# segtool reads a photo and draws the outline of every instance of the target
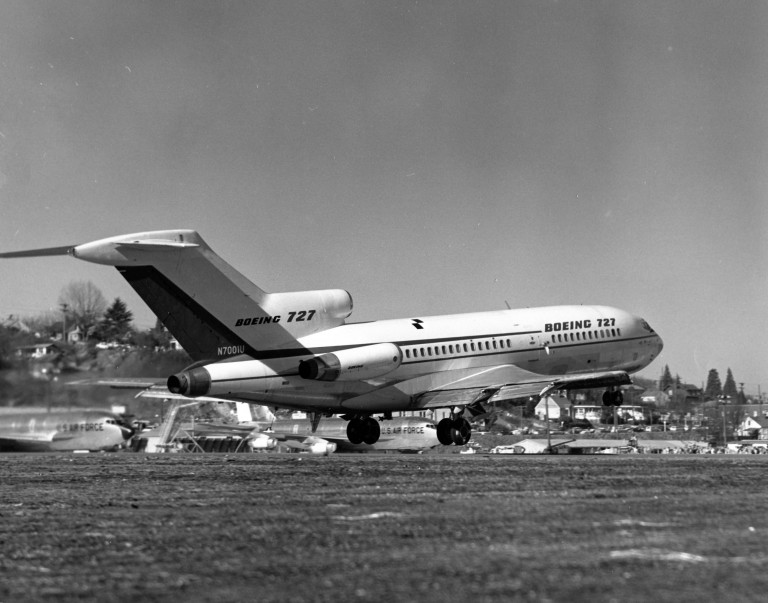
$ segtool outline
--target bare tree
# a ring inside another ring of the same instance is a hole
[[[93,329],[101,319],[107,306],[107,302],[100,290],[90,281],[74,281],[63,287],[58,300],[61,308],[67,315],[68,321],[80,328],[83,338],[88,337]]]

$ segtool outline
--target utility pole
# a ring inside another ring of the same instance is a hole
[[[722,395],[721,400],[722,417],[723,425],[723,433],[724,447],[727,451],[727,442],[726,421],[726,414],[725,409],[727,401],[727,397]]]
[[[67,342],[66,319],[67,318],[68,304],[62,302],[61,309],[63,317],[62,334],[62,343],[66,344]]]

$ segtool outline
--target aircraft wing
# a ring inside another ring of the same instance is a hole
[[[70,438],[70,436],[59,437],[64,435],[56,431],[50,431],[46,433],[5,433],[0,438],[0,443],[27,443],[31,444],[44,443],[49,443]]]
[[[130,378],[125,377],[121,378],[110,378],[88,379],[71,381],[66,384],[71,386],[82,385],[90,385],[107,386],[116,389],[140,389],[149,388],[155,386],[165,385],[163,380],[158,378]]]
[[[339,442],[346,441],[328,437],[305,436],[301,437],[293,436],[289,434],[277,434],[270,432],[263,432],[279,440],[285,445],[290,448],[304,452],[309,452],[313,454],[322,454],[327,455],[336,451]]]
[[[178,394],[172,393],[168,390],[164,380],[160,379],[146,378],[102,378],[98,379],[88,379],[68,382],[67,385],[74,386],[79,385],[102,386],[107,386],[116,389],[129,389],[140,390],[135,397],[140,398],[171,400],[200,403],[207,402],[219,403],[226,402],[233,402],[230,399],[201,396],[193,398]]]
[[[434,408],[466,405],[479,400],[494,398],[498,400],[535,396],[542,396],[558,390],[584,389],[631,384],[630,376],[624,371],[608,371],[567,375],[542,375],[523,370],[513,365],[500,365],[493,367],[487,367],[457,371],[449,371],[422,376],[373,391],[354,400],[383,397],[392,398],[409,396],[415,408]],[[496,391],[492,396],[487,396],[488,390]]]

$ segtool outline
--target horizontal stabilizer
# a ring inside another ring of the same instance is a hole
[[[0,258],[16,258],[39,257],[51,256],[70,255],[75,245],[71,245],[69,246],[64,246],[44,248],[39,249],[0,253]]]

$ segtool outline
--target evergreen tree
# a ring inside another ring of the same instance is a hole
[[[665,365],[662,374],[659,384],[659,389],[662,391],[667,392],[673,383],[673,379],[668,365]]]
[[[707,383],[705,389],[705,397],[709,399],[715,399],[721,395],[722,395],[722,387],[718,372],[716,369],[711,369],[708,374]]]
[[[723,386],[723,395],[730,397],[732,400],[736,401],[737,395],[738,394],[736,386],[732,372],[730,368],[728,368],[725,382]]]
[[[103,341],[123,342],[127,340],[132,331],[131,323],[133,319],[132,313],[128,310],[126,305],[120,298],[116,298],[111,306],[105,311],[104,316],[98,327],[98,337]]]

